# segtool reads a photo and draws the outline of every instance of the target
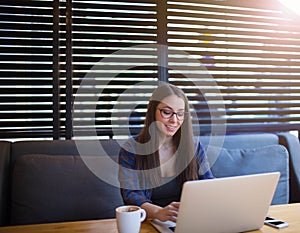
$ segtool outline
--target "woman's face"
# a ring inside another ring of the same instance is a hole
[[[158,104],[155,115],[155,119],[157,122],[158,127],[162,134],[167,137],[172,137],[178,130],[181,126],[183,122],[184,118],[183,120],[185,109],[185,104],[183,99],[175,95],[172,95],[165,98]]]

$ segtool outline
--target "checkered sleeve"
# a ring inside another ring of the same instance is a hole
[[[118,175],[121,188],[121,194],[123,198],[124,203],[129,205],[135,205],[139,206],[146,202],[153,203],[150,199],[151,195],[151,191],[149,190],[145,190],[140,187],[142,182],[140,179],[141,179],[139,175],[139,170],[136,170],[135,158],[135,154],[132,153],[127,151],[122,148],[119,153],[119,173]]]
[[[210,179],[215,178],[210,168],[210,165],[208,160],[204,149],[200,142],[197,142],[196,147],[196,157],[198,168],[198,174],[200,179]]]

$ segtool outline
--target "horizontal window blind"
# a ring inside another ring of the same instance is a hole
[[[157,82],[157,49],[155,45],[157,38],[157,4],[153,1],[87,1],[73,0],[72,32],[73,38],[73,90],[74,94],[73,127],[74,138],[112,136],[120,137],[135,134],[141,127],[145,114],[147,102]]]
[[[169,81],[180,86],[188,92],[198,116],[193,119],[199,124],[202,132],[211,132],[211,124],[218,126],[226,124],[227,132],[258,131],[275,131],[299,129],[300,123],[300,31],[298,24],[300,17],[290,12],[277,1],[270,0],[266,1],[255,0],[247,1],[228,0],[222,1],[198,0],[176,0],[168,2],[168,29],[169,63],[171,68]],[[183,51],[187,54],[182,55]]]
[[[0,5],[0,57],[1,61],[0,66],[0,137],[5,139],[8,138],[45,138],[52,137],[52,34],[52,1],[43,0],[41,1],[23,1],[12,0],[4,2],[3,0]]]
[[[225,132],[277,131],[300,130],[300,41],[299,16],[290,11],[277,0],[253,0],[249,1],[227,0],[175,0],[171,1],[141,0],[96,1],[88,0],[34,0],[28,1],[12,0],[0,5],[0,51],[1,55],[0,76],[0,137],[13,139],[30,138],[77,138],[122,137],[138,133],[142,127],[148,100],[158,81],[168,81],[181,87],[187,94],[190,100],[195,129],[204,134]]]

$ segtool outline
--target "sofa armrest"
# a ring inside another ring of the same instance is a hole
[[[289,153],[290,174],[290,203],[296,202],[300,202],[300,146],[299,139],[295,136],[289,133],[288,133],[282,132],[284,133],[278,133],[279,140],[280,144],[284,145],[287,149]]]
[[[8,224],[9,220],[9,187],[9,167],[10,159],[11,143],[6,141],[0,141],[0,226],[3,226]]]

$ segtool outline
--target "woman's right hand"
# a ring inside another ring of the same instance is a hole
[[[161,221],[169,221],[176,222],[178,213],[178,209],[179,209],[180,202],[173,202],[168,205],[164,207],[157,211],[156,216],[156,218],[160,220]]]

